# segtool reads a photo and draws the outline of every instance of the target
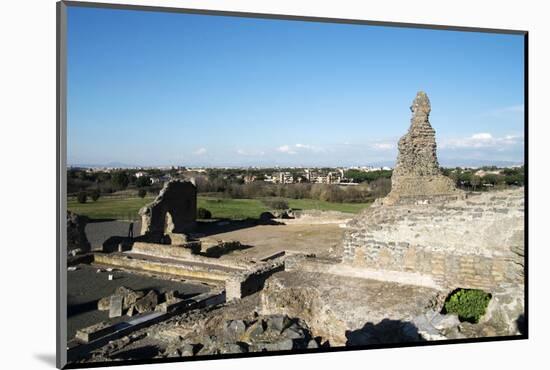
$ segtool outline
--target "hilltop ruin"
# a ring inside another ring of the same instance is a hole
[[[411,124],[406,134],[398,141],[398,156],[396,166],[392,175],[392,188],[387,197],[379,201],[378,204],[392,205],[398,203],[431,202],[447,199],[457,199],[463,196],[462,192],[457,189],[452,180],[442,175],[437,157],[436,148],[435,132],[429,121],[431,106],[428,96],[425,92],[419,91],[416,96],[410,108],[412,113]]]
[[[341,261],[337,263],[308,258],[286,263],[285,272],[272,276],[262,294],[263,313],[297,315],[304,318],[311,326],[312,332],[340,345],[368,344],[418,340],[418,334],[425,340],[437,340],[463,337],[453,325],[443,328],[439,322],[446,319],[439,314],[447,294],[458,288],[481,289],[492,294],[493,300],[484,319],[483,330],[492,335],[513,335],[518,333],[524,305],[524,188],[469,195],[456,188],[451,179],[442,175],[437,159],[435,133],[429,122],[430,102],[425,92],[419,92],[410,107],[413,115],[408,133],[400,139],[398,161],[392,177],[392,189],[389,195],[363,211],[346,225]]]
[[[437,159],[435,133],[428,120],[431,107],[427,95],[421,91],[416,96],[411,107],[413,115],[408,133],[399,140],[399,151],[397,164],[392,176],[392,189],[389,195],[362,213],[347,226],[349,230],[344,240],[342,263],[356,267],[388,272],[387,276],[410,283],[438,287],[455,288],[464,286],[483,289],[493,289],[504,283],[523,283],[522,264],[506,262],[522,260],[523,256],[524,206],[523,189],[477,195],[466,198],[466,194],[456,188],[451,179],[442,175]]]

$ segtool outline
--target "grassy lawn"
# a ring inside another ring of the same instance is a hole
[[[336,203],[318,200],[306,199],[287,199],[290,208],[296,209],[309,210],[316,209],[314,210],[331,211],[337,211],[347,213],[357,213],[370,205],[372,203]]]
[[[129,197],[125,198],[119,197],[101,197],[95,202],[89,200],[83,204],[77,202],[76,199],[68,199],[68,209],[78,214],[87,216],[96,219],[107,218],[129,220],[131,219],[136,220],[138,219],[138,212],[140,208],[154,199],[153,197],[147,197],[143,198],[135,197]]]
[[[210,210],[213,218],[228,218],[233,219],[254,218],[258,218],[261,213],[269,209],[260,200],[254,199],[232,199],[222,198],[204,197],[198,196],[198,206]]]
[[[78,214],[85,215],[94,219],[103,218],[122,219],[126,220],[138,218],[138,212],[141,207],[153,200],[153,197],[140,198],[136,197],[121,198],[117,197],[101,197],[98,201],[94,202],[90,200],[84,204],[80,204],[74,199],[69,199],[68,204],[68,209]],[[232,199],[212,197],[206,197],[198,196],[198,207],[202,207],[211,211],[214,218],[228,218],[232,219],[253,218],[257,218],[262,212],[270,210],[258,199]],[[332,203],[324,201],[305,199],[288,199],[289,207],[297,209],[308,210],[315,209],[327,211],[337,211],[351,213],[356,213],[368,206],[368,203]]]

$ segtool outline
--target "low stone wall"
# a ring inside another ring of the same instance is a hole
[[[464,287],[491,290],[506,283],[523,283],[524,215],[524,197],[523,188],[509,191],[486,193],[447,203],[385,206],[369,208],[348,224],[348,229],[344,241],[343,264],[379,270],[413,272],[430,276],[443,287]]]
[[[102,254],[96,253],[94,256],[94,263],[109,266],[117,267],[125,269],[151,272],[183,277],[202,281],[217,282],[224,282],[233,274],[239,270],[231,269],[221,266],[213,265],[207,265],[202,263],[184,262],[168,262],[164,260],[130,258],[123,254]]]
[[[244,271],[240,274],[236,274],[227,280],[225,285],[226,289],[226,297],[227,301],[239,299],[263,289],[266,280],[272,275],[277,272],[284,271],[285,269],[285,257],[280,257],[264,263],[257,268],[248,271]]]
[[[139,242],[134,242],[131,249],[133,253],[149,255],[168,258],[181,258],[186,259],[193,258],[195,254],[199,253],[201,246],[200,242],[190,242],[185,246],[174,246],[155,243]]]

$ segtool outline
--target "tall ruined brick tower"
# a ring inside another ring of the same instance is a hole
[[[407,202],[429,201],[461,197],[461,192],[457,190],[451,179],[442,175],[437,158],[436,150],[435,131],[428,120],[431,109],[430,102],[426,93],[420,90],[416,96],[410,108],[412,112],[411,124],[407,133],[399,141],[397,162],[392,177],[392,189],[389,195],[379,202],[383,204],[391,204]]]

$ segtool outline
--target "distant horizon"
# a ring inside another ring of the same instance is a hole
[[[68,33],[67,159],[70,164],[91,164],[99,166],[118,163],[131,167],[183,166],[192,167],[342,167],[396,164],[398,140],[410,126],[410,105],[418,90],[426,91],[432,103],[431,123],[435,130],[440,164],[445,167],[468,166],[475,163],[506,163],[510,165],[524,162],[524,36],[516,35],[263,19],[68,6]]]
[[[133,164],[128,164],[117,162],[111,162],[103,164],[80,164],[82,163],[67,164],[67,168],[110,168],[133,169],[145,169],[181,167],[190,169],[197,168],[256,168],[261,169],[266,168],[367,168],[376,168],[389,167],[393,169],[396,163],[383,163],[352,165],[329,165],[327,164],[315,165],[231,165],[201,166],[202,165],[176,164],[145,165]],[[461,164],[440,163],[440,166],[445,168],[464,167],[489,167],[493,166],[500,167],[504,167],[523,166],[524,162],[505,161],[481,162],[476,163],[472,162]]]

